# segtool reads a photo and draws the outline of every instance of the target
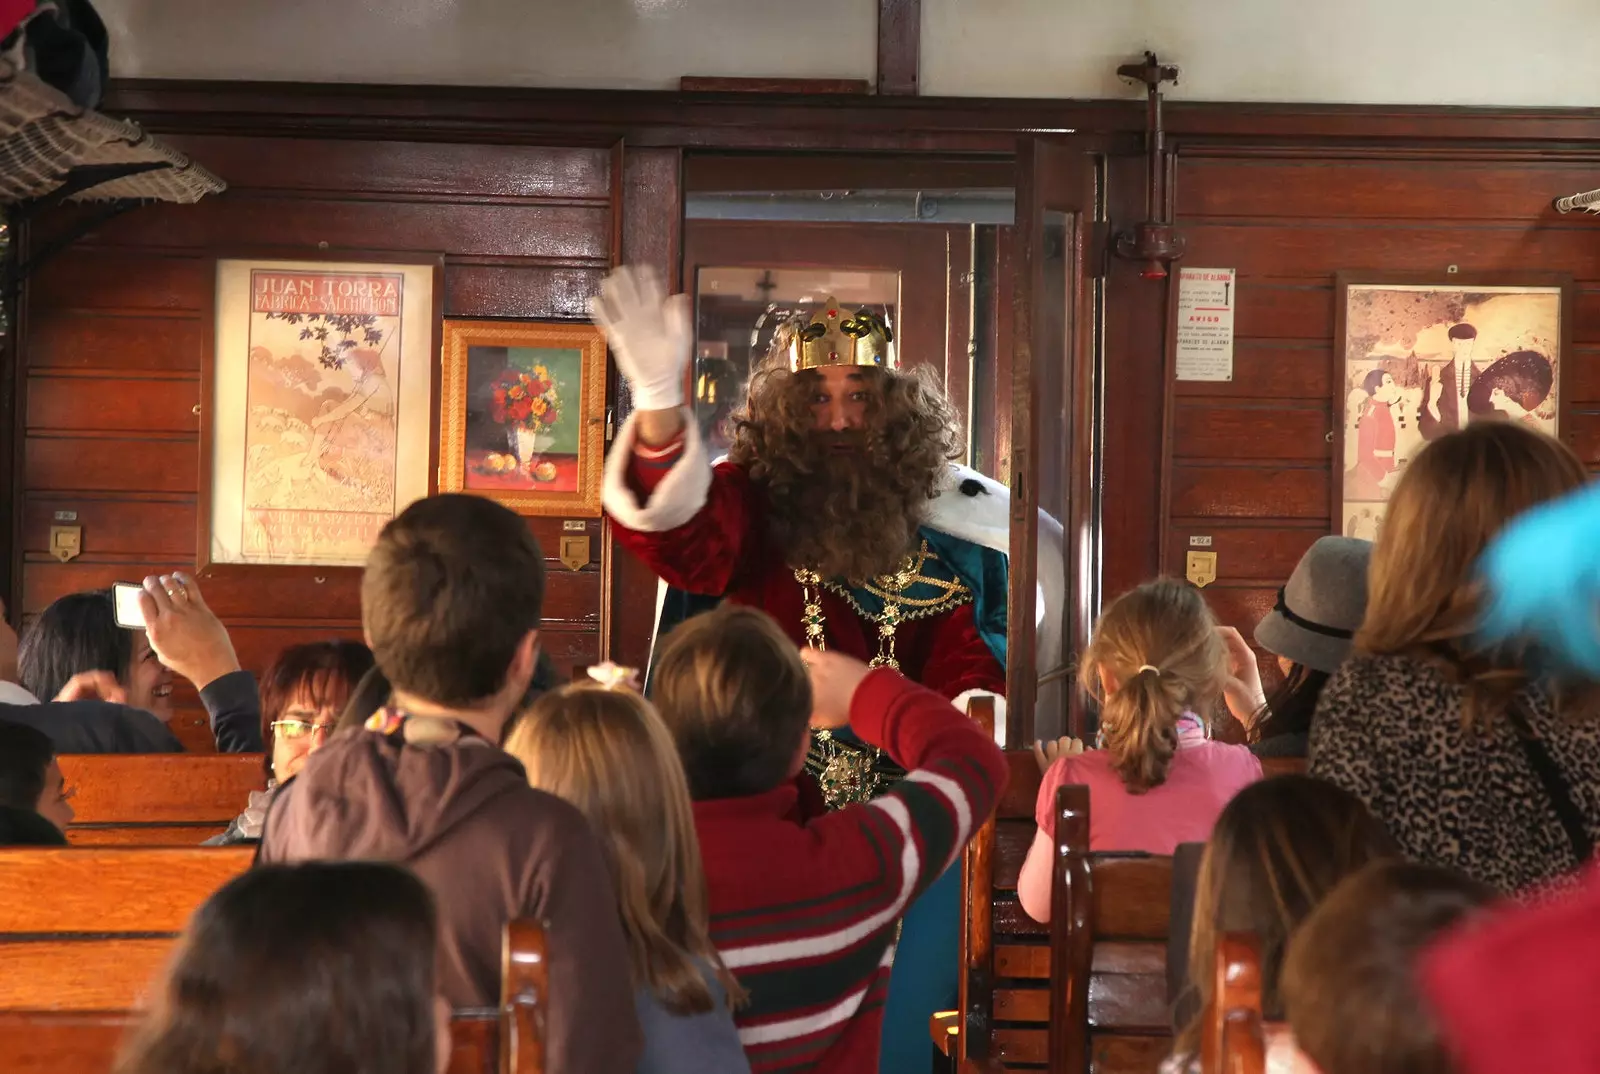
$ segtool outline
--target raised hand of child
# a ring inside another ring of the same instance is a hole
[[[871,670],[864,662],[844,654],[828,651],[802,649],[800,655],[809,672],[813,695],[813,710],[810,726],[825,730],[848,726],[852,699],[857,688]]]
[[[1084,752],[1085,746],[1081,740],[1068,736],[1063,736],[1057,739],[1047,742],[1041,740],[1034,743],[1033,752],[1041,773],[1046,772],[1058,758],[1074,756]]]
[[[1217,630],[1226,647],[1228,660],[1227,676],[1224,683],[1224,699],[1231,714],[1247,728],[1255,722],[1265,703],[1265,696],[1256,655],[1236,628],[1220,625]]]

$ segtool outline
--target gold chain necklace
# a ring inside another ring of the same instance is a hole
[[[881,769],[885,751],[878,748],[853,749],[836,742],[830,730],[822,729],[815,732],[808,767],[815,773],[828,806],[836,809],[848,804],[868,801],[886,790],[893,781]],[[876,578],[884,600],[883,612],[868,619],[878,624],[879,652],[870,662],[871,667],[887,666],[899,671],[895,650],[896,629],[904,617],[899,597],[917,580],[916,560],[908,556],[898,571]],[[793,575],[802,588],[804,609],[802,619],[807,645],[814,650],[826,651],[826,623],[821,601],[821,575],[813,569],[796,568]]]
[[[904,610],[899,597],[916,581],[915,559],[908,556],[896,572],[879,576],[875,581],[883,592],[883,610],[879,615],[867,618],[878,625],[879,651],[868,664],[872,667],[886,666],[898,670],[900,666],[895,653],[895,639],[897,628],[903,620]],[[821,576],[815,569],[797,568],[794,572],[795,579],[802,586],[804,630],[808,647],[817,650],[826,651],[825,629],[826,623],[821,601]]]

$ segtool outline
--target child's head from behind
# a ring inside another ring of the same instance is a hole
[[[673,630],[653,670],[652,697],[678,747],[694,800],[750,796],[770,791],[795,774],[795,763],[805,746],[812,706],[811,680],[794,644],[771,617],[754,608],[728,603],[688,620]]]
[[[1202,1005],[1209,1001],[1217,936],[1230,931],[1255,933],[1261,945],[1263,1004],[1268,1019],[1280,1019],[1279,982],[1284,954],[1291,933],[1343,879],[1373,861],[1397,853],[1386,830],[1353,794],[1332,784],[1303,775],[1286,775],[1255,782],[1234,796],[1217,820],[1200,865],[1190,943],[1189,977]],[[1198,1041],[1196,1023],[1183,1033],[1191,1049]]]
[[[678,1014],[710,1010],[711,996],[689,956],[698,956],[720,971],[721,963],[710,941],[705,883],[687,783],[671,736],[650,703],[631,690],[578,682],[544,694],[515,721],[504,747],[524,764],[530,784],[578,806],[598,834],[616,884],[619,905],[636,981]],[[737,986],[723,972],[725,988],[732,994]]]
[[[399,866],[375,863],[312,863],[254,868],[224,885],[194,914],[145,1023],[130,1040],[116,1068],[119,1074],[205,1074],[241,1066],[266,1074],[436,1074],[449,1058],[448,1008],[436,993],[437,919],[433,898],[421,880]]]
[[[440,495],[417,501],[384,527],[367,561],[361,589],[364,628],[377,663],[395,690],[437,705],[458,708],[475,707],[504,696],[506,711],[520,698],[534,670],[544,587],[543,556],[525,521],[503,506],[472,495]]]
[[[1102,743],[1128,790],[1140,794],[1164,782],[1169,764],[1178,747],[1178,721],[1185,712],[1204,712],[1221,692],[1227,654],[1214,619],[1197,590],[1185,583],[1164,579],[1137,586],[1112,602],[1098,620],[1080,668],[1080,685],[1099,700]]]
[[[1422,948],[1444,931],[1492,901],[1497,894],[1486,885],[1442,867],[1391,860],[1372,864],[1340,884],[1304,922],[1291,941],[1285,961],[1282,987],[1285,1008],[1299,1050],[1323,1074],[1448,1074],[1454,1068],[1438,1035],[1436,1024],[1416,984],[1415,966]]]

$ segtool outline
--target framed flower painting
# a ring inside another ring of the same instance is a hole
[[[600,515],[600,487],[604,453],[605,347],[603,335],[594,326],[569,323],[446,320],[442,348],[439,492],[465,492],[487,496],[525,515],[592,516]]]

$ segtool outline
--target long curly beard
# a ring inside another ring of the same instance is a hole
[[[871,437],[857,433],[817,433],[809,438],[808,450],[768,463],[766,486],[771,530],[792,566],[812,568],[824,577],[861,582],[899,569],[908,553],[914,551],[918,527],[925,521],[930,501],[927,490],[935,475],[919,479],[906,473],[905,460]]]
[[[923,368],[904,371],[865,370],[862,386],[869,396],[862,428],[843,432],[820,431],[811,407],[817,376],[770,365],[755,376],[745,406],[733,416],[735,431],[728,458],[745,467],[766,498],[771,535],[792,567],[814,569],[825,578],[860,582],[900,569],[903,559],[915,549],[917,531],[946,480],[950,461],[961,454],[960,421],[933,373]]]

